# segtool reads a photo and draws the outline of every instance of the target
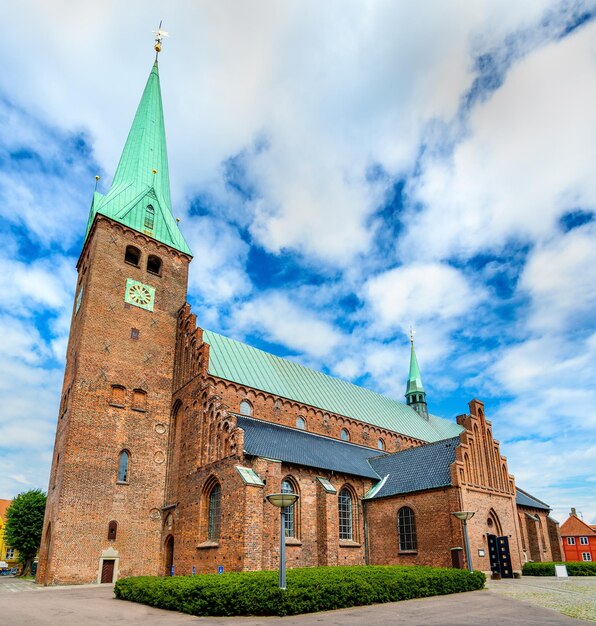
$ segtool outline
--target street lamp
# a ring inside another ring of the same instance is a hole
[[[286,580],[285,535],[285,530],[284,526],[285,516],[284,512],[286,508],[292,506],[298,499],[300,495],[293,493],[274,493],[266,496],[267,500],[273,505],[280,508],[280,553],[279,576],[279,589],[286,589]]]
[[[463,522],[464,533],[464,537],[466,553],[466,557],[468,566],[468,569],[471,573],[473,570],[472,561],[472,557],[470,549],[469,542],[467,527],[467,521],[471,519],[475,515],[475,511],[461,511],[452,513],[455,517]]]

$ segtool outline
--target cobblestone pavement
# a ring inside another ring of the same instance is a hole
[[[526,601],[539,606],[554,610],[570,617],[596,622],[596,577],[573,577],[567,578],[545,577],[528,577],[518,579],[506,579],[498,581],[492,580],[487,581],[487,587],[491,592],[519,600]]]

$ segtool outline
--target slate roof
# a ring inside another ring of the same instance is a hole
[[[370,460],[370,464],[380,477],[387,477],[383,485],[369,497],[372,499],[442,487],[451,485],[450,466],[455,460],[455,449],[459,444],[459,436],[448,439],[408,449],[389,455],[375,457]]]
[[[249,455],[278,460],[289,463],[344,473],[379,480],[379,476],[370,465],[366,459],[381,454],[376,450],[303,431],[244,416],[237,416],[237,425],[244,430],[244,452]]]
[[[426,420],[407,405],[372,391],[303,366],[210,331],[204,330],[203,338],[210,346],[209,371],[211,375],[288,399],[422,440],[432,442],[459,435],[462,428],[453,421],[433,416]]]
[[[547,504],[539,500],[533,496],[517,487],[516,488],[516,504],[519,506],[523,506],[549,511],[552,509]]]

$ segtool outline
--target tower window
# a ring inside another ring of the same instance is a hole
[[[128,451],[124,450],[119,454],[118,473],[118,482],[124,483],[128,482],[129,476],[129,460],[130,456]]]
[[[350,441],[350,435],[348,430],[344,428],[344,429],[341,430],[340,436],[343,441]]]
[[[119,407],[124,407],[125,403],[125,398],[126,390],[124,386],[118,385],[112,385],[111,390],[110,404]]]
[[[301,416],[298,416],[296,419],[296,428],[303,430],[306,430],[306,423],[305,419]]]
[[[147,262],[147,271],[154,274],[159,275],[161,274],[162,262],[160,258],[154,255],[149,255]]]
[[[138,267],[140,263],[141,254],[140,250],[133,246],[127,246],[125,253],[125,262],[133,265]]]
[[[378,450],[384,451],[385,449],[385,444],[383,439],[381,438],[379,438],[377,442],[377,446]]]
[[[240,414],[248,416],[252,416],[253,412],[252,410],[252,406],[250,402],[246,400],[243,400],[240,404]]]
[[[117,534],[117,521],[113,520],[109,522],[108,527],[108,540],[113,542],[116,538]]]
[[[139,411],[146,411],[147,395],[146,391],[139,389],[135,389],[133,392],[133,400],[132,409]]]
[[[144,223],[145,228],[149,229],[153,229],[154,225],[154,221],[155,213],[154,207],[150,204],[146,206],[146,211]]]

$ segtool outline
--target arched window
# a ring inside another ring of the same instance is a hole
[[[161,272],[162,262],[160,258],[154,255],[149,255],[147,261],[147,271],[160,276]]]
[[[385,444],[383,439],[381,438],[379,438],[377,442],[377,446],[378,450],[384,451],[385,449]]]
[[[343,487],[339,493],[338,500],[339,528],[339,540],[353,540],[354,536],[354,529],[353,500],[350,491],[347,487]]]
[[[296,426],[297,428],[302,430],[306,430],[306,423],[305,419],[301,416],[298,416],[296,419]]]
[[[252,406],[250,402],[247,400],[243,400],[240,404],[240,414],[248,416],[252,416],[253,412]]]
[[[212,541],[218,541],[220,536],[221,514],[221,485],[216,481],[211,488],[208,497],[208,539]]]
[[[399,547],[399,551],[417,551],[417,540],[415,519],[415,515],[413,511],[410,507],[402,507],[398,513],[398,525]]]
[[[152,230],[154,226],[154,222],[155,212],[154,208],[150,203],[146,208],[146,212],[145,216],[144,225],[146,229]]]
[[[134,389],[133,392],[133,400],[132,409],[139,411],[145,411],[146,409],[147,395],[146,391],[139,389]]]
[[[108,527],[108,540],[111,541],[115,540],[117,535],[117,521],[113,520],[109,522]]]
[[[298,512],[296,503],[289,507],[285,507],[283,511],[284,515],[284,521],[285,537],[298,538]],[[282,481],[281,488],[282,493],[298,493],[297,489],[292,479],[288,477]]]
[[[340,436],[343,441],[350,441],[350,435],[348,430],[344,428],[343,428],[340,433]]]
[[[128,451],[124,450],[119,454],[118,473],[118,482],[128,482],[129,476],[129,461],[130,455]]]
[[[141,254],[140,249],[130,245],[126,247],[125,254],[125,262],[126,262],[138,267],[140,262]]]

